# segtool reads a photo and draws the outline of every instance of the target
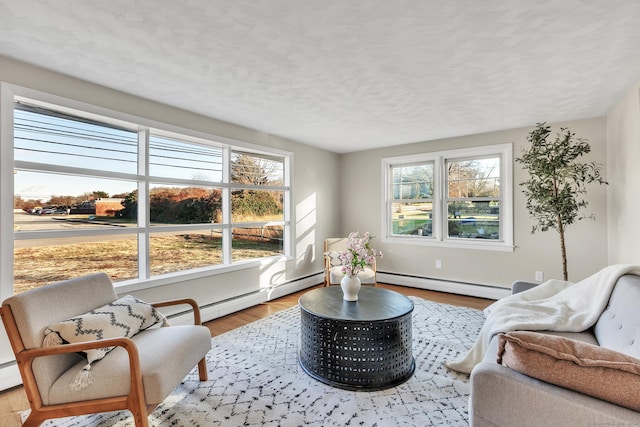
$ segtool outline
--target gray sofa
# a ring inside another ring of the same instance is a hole
[[[469,403],[469,418],[471,426],[516,426],[520,427],[533,426],[640,426],[640,413],[581,393],[544,382],[497,364],[498,338],[494,336],[483,361],[474,368],[470,376],[471,392]],[[638,303],[640,299],[640,276],[632,275],[624,275],[618,279],[612,293],[607,307],[593,327],[586,331],[578,333],[562,332],[544,332],[551,334],[560,335],[620,352],[636,358],[640,358],[640,316],[638,312]],[[515,293],[536,285],[524,282],[515,282],[511,291]]]

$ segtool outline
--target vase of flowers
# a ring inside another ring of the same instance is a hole
[[[361,287],[361,283],[358,274],[365,269],[366,266],[371,266],[375,260],[375,256],[382,256],[382,252],[371,248],[370,242],[372,238],[368,231],[362,235],[357,232],[353,232],[349,234],[347,241],[347,250],[340,253],[340,259],[342,263],[342,273],[345,275],[341,281],[341,287],[343,291],[343,299],[347,301],[357,301],[358,297],[358,293]]]

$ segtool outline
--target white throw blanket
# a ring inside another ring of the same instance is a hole
[[[594,325],[603,311],[618,278],[627,273],[640,274],[640,266],[630,265],[612,265],[585,279],[574,284],[565,281],[551,280],[529,290],[509,296],[497,301],[485,309],[486,320],[475,343],[465,357],[459,360],[445,362],[446,367],[467,374],[483,359],[492,337],[499,333],[520,330],[545,330],[578,332],[583,331]]]

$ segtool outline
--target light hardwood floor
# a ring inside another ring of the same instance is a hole
[[[213,337],[228,331],[285,309],[295,306],[301,294],[321,286],[317,286],[271,301],[252,307],[206,323],[211,331]],[[493,300],[465,296],[392,285],[379,284],[379,287],[387,288],[408,296],[415,296],[436,302],[479,309],[483,309],[493,302]],[[28,409],[29,405],[26,396],[22,387],[17,387],[0,393],[0,427],[20,427],[19,412]]]

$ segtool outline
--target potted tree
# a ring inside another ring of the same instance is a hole
[[[595,162],[586,163],[580,160],[582,156],[590,152],[591,148],[586,139],[578,138],[567,128],[561,128],[554,139],[549,138],[551,133],[550,126],[539,122],[536,127],[528,136],[529,148],[524,150],[521,156],[515,159],[529,174],[529,178],[520,184],[526,197],[526,207],[529,213],[536,221],[532,228],[532,234],[538,231],[544,232],[553,229],[559,233],[564,281],[568,280],[565,232],[568,226],[579,220],[587,218],[595,219],[594,215],[584,215],[579,212],[589,204],[585,199],[587,183],[607,184],[601,173],[602,166]]]

